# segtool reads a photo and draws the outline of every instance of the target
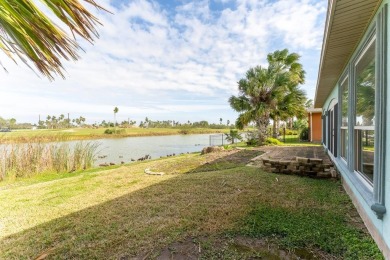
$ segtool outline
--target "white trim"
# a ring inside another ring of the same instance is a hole
[[[369,130],[373,131],[375,130],[375,126],[354,126],[354,130]]]
[[[310,108],[306,109],[307,112],[310,113],[322,113],[322,108]]]
[[[362,50],[360,55],[356,60],[354,64],[355,68],[356,67],[362,58],[366,53],[368,50],[372,45],[376,39],[376,34],[374,34],[372,38],[367,44],[363,50]],[[375,45],[374,48],[376,47]],[[375,50],[376,52],[376,49]]]

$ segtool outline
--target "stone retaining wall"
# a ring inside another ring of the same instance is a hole
[[[296,157],[295,160],[286,160],[274,158],[273,159],[267,158],[262,158],[262,162],[266,170],[274,173],[293,174],[318,178],[337,178],[337,173],[332,164],[330,163],[324,163],[323,159],[315,158]]]

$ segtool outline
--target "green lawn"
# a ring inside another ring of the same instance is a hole
[[[282,136],[279,136],[278,140],[282,142],[282,143],[286,145],[309,146],[317,146],[321,144],[319,143],[312,143],[307,141],[303,141],[299,140],[299,135],[286,135],[284,138],[282,134]]]
[[[382,259],[380,252],[364,227],[351,202],[338,181],[320,180],[267,173],[257,168],[244,166],[260,152],[240,149],[204,155],[191,154],[105,169],[95,169],[83,172],[69,174],[41,176],[0,185],[0,259],[34,259],[39,257],[53,259],[127,259],[134,257],[151,260],[159,256],[195,257],[206,259],[230,259],[277,258],[284,254],[294,257],[316,257],[322,259],[340,258],[353,259]],[[145,175],[144,169],[167,173],[163,176]]]

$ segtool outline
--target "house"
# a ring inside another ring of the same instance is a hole
[[[389,70],[389,31],[388,8],[390,0],[329,0],[328,10],[323,41],[314,107],[322,109],[322,119],[323,127],[322,142],[343,180],[343,185],[359,212],[369,231],[383,253],[386,259],[390,259],[390,152],[386,152],[390,144],[390,127],[386,127],[390,119],[389,107],[390,92],[387,85]]]
[[[322,138],[322,109],[320,108],[310,108],[306,110],[308,115],[309,136],[309,141],[312,142],[321,142]]]

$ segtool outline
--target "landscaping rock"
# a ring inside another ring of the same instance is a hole
[[[209,146],[211,147],[206,147],[202,149],[201,154],[203,155],[209,153],[218,152],[224,150],[224,148],[223,147],[215,146]]]

